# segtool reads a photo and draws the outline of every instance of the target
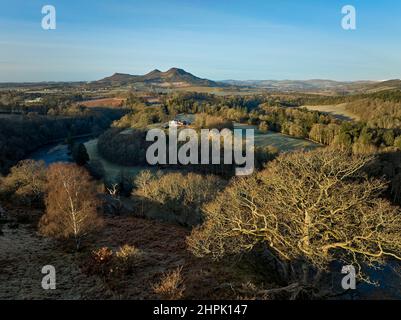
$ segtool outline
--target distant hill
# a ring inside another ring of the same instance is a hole
[[[382,81],[372,84],[367,87],[367,91],[376,91],[374,92],[380,91],[397,89],[401,89],[401,80],[397,79],[393,79],[393,80]]]
[[[105,78],[98,81],[94,81],[94,83],[101,83],[115,85],[122,84],[126,84],[130,82],[135,81],[133,80],[139,76],[135,76],[127,74],[120,73],[116,73],[111,76]]]
[[[160,87],[188,87],[192,86],[211,87],[215,87],[224,86],[224,84],[215,82],[210,80],[197,77],[190,73],[178,68],[172,68],[165,72],[156,69],[144,75],[133,75],[121,73],[116,73],[109,77],[93,82],[93,84],[99,84],[116,86],[115,85],[137,84],[152,85]]]
[[[401,90],[401,80],[397,79],[382,81],[338,81],[323,79],[299,80],[232,80],[214,81],[198,77],[180,68],[172,68],[164,72],[156,69],[144,75],[135,75],[124,73],[117,73],[99,80],[90,82],[47,82],[25,83],[0,83],[0,89],[7,88],[52,88],[56,89],[66,87],[80,87],[96,89],[107,87],[112,87],[131,86],[137,89],[163,88],[172,89],[188,88],[195,91],[197,87],[205,91],[205,88],[212,88],[228,92],[252,92],[257,93],[261,92],[304,93],[320,94],[332,96],[332,95],[367,94],[391,90]]]
[[[384,81],[355,81],[345,82],[320,79],[314,79],[310,80],[248,80],[244,81],[232,80],[225,80],[221,82],[234,86],[259,88],[276,91],[287,92],[328,92],[340,94],[341,93],[371,93],[389,90],[395,90],[393,89],[401,90],[401,80],[396,79]]]
[[[230,80],[221,81],[224,83],[235,86],[246,87],[254,87],[277,91],[300,92],[309,92],[314,91],[318,92],[323,91],[331,91],[335,92],[346,91],[351,91],[372,85],[377,83],[373,81],[366,81],[344,82],[330,80],[320,79],[313,79],[311,80],[248,80],[244,81]]]

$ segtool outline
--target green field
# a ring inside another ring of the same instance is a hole
[[[255,129],[255,140],[254,138],[255,146],[259,147],[272,146],[276,148],[282,152],[288,152],[305,149],[306,150],[310,150],[319,147],[320,145],[311,141],[303,139],[296,138],[279,133],[270,131],[266,133],[260,132],[255,126],[244,124],[234,124],[235,129]]]
[[[303,139],[294,138],[283,134],[274,132],[262,133],[254,126],[243,124],[235,124],[235,129],[255,129],[255,146],[272,146],[283,152],[289,152],[299,150],[310,150],[319,147],[320,145],[310,141]],[[106,180],[111,181],[118,181],[119,176],[123,173],[125,177],[133,178],[141,171],[149,168],[150,167],[130,166],[123,166],[106,160],[98,153],[97,144],[97,138],[84,143],[91,160],[96,160],[101,162],[105,171]],[[179,118],[183,120],[194,120],[189,118],[188,115],[181,115]],[[129,134],[129,130],[127,130],[125,134]]]
[[[348,111],[346,107],[348,105],[345,103],[341,104],[333,105],[327,105],[305,106],[301,106],[309,110],[314,111],[318,111],[324,113],[329,114],[341,120],[354,120],[359,121],[360,117]]]
[[[109,161],[103,158],[98,152],[97,144],[98,140],[94,139],[89,141],[84,144],[87,150],[90,160],[94,160],[99,161],[102,163],[105,173],[105,177],[106,181],[112,182],[119,181],[120,174],[124,174],[125,178],[132,178],[136,176],[140,171],[145,170],[149,170],[151,167],[130,166],[123,166]]]

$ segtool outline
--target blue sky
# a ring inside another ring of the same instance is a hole
[[[102,0],[28,0],[0,0],[0,82],[15,81],[54,81],[95,80],[116,72],[143,74],[155,68],[166,70],[171,67],[180,67],[198,76],[216,80],[229,79],[307,79],[320,78],[340,80],[356,80],[365,79],[380,80],[401,78],[401,1],[397,0],[247,0]],[[347,32],[341,28],[341,7],[348,4],[355,5],[357,12],[357,30]],[[41,7],[47,4],[54,5],[57,12],[57,29],[45,31],[41,27]]]

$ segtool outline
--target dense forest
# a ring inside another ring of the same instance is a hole
[[[76,108],[77,105],[87,97],[74,91],[47,93],[46,91],[29,93],[31,92],[22,92],[14,90],[7,90],[5,91],[0,91],[0,113],[10,113],[21,114],[36,113],[42,115],[50,114],[48,115],[72,114],[78,111],[83,112],[82,108]]]
[[[30,153],[40,147],[49,143],[54,143],[58,141],[76,136],[87,134],[98,134],[108,128],[113,121],[121,117],[125,113],[119,110],[104,110],[100,111],[90,110],[74,116],[44,116],[35,114],[21,115],[12,115],[5,117],[0,117],[0,172],[4,173],[13,165],[18,161],[23,159]]]
[[[114,124],[118,127],[145,127],[150,124],[164,122],[180,113],[198,114],[203,113],[230,121],[260,125],[266,132],[266,129],[279,132],[301,138],[308,138],[320,143],[327,145],[334,143],[343,148],[352,148],[360,152],[387,147],[400,147],[401,141],[401,130],[398,126],[401,108],[394,104],[395,100],[399,99],[399,92],[394,93],[378,93],[372,96],[382,100],[369,99],[363,103],[357,98],[342,98],[320,97],[308,98],[296,97],[290,98],[286,95],[280,96],[267,95],[263,96],[227,97],[196,93],[176,93],[171,96],[163,97],[164,104],[157,107],[149,107],[137,105],[133,112]],[[302,105],[312,101],[315,103],[327,101],[333,102],[332,99],[347,99],[358,102],[357,106],[350,104],[349,108],[364,108],[362,121],[356,122],[342,121],[324,113],[291,107]],[[379,118],[376,113],[382,114]]]
[[[271,95],[262,96],[226,97],[195,93],[175,93],[169,96],[162,95],[163,104],[156,106],[147,106],[143,103],[136,101],[131,112],[118,121],[114,122],[114,126],[121,129],[108,131],[99,140],[99,150],[106,159],[125,165],[146,164],[144,157],[137,157],[146,149],[144,142],[140,148],[134,134],[123,135],[119,134],[123,128],[135,128],[143,131],[147,126],[168,121],[180,113],[197,114],[193,127],[215,128],[232,127],[232,122],[247,123],[258,126],[261,131],[265,132],[269,130],[299,138],[312,140],[323,145],[335,147],[345,152],[351,151],[355,154],[371,154],[376,153],[388,159],[378,172],[387,177],[392,183],[390,187],[392,197],[399,199],[398,187],[401,171],[400,165],[391,154],[397,154],[401,148],[401,130],[396,124],[399,110],[391,101],[398,99],[398,93],[378,93],[374,96],[382,99],[379,105],[387,111],[388,118],[392,120],[388,125],[378,126],[378,119],[375,113],[364,112],[369,121],[344,121],[318,111],[311,111],[304,108],[294,108],[293,105],[305,103],[296,94],[292,97]],[[270,148],[256,148],[256,167],[261,168],[266,162],[275,158],[278,153]],[[369,99],[368,107],[378,101]],[[228,172],[220,169],[206,172]],[[332,102],[332,98],[327,97],[328,101]],[[140,135],[143,139],[145,134]],[[336,99],[346,99],[341,97]]]
[[[372,127],[389,129],[396,128],[400,128],[401,124],[401,90],[389,90],[378,92],[343,96],[306,96],[299,99],[299,105],[328,105],[345,104],[346,109],[357,116],[363,121],[367,123]]]

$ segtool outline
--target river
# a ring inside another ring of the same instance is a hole
[[[279,150],[284,152],[300,150],[300,149],[309,150],[321,146],[308,140],[294,138],[280,133],[272,132],[263,133],[257,130],[256,126],[252,126],[243,124],[235,124],[235,129],[255,129],[255,146],[265,146],[269,145],[275,147]],[[116,181],[122,172],[126,177],[132,177],[145,168],[141,167],[124,166],[109,161],[105,159],[98,153],[97,146],[97,139],[88,139],[82,138],[75,141],[77,143],[84,143],[91,161],[95,160],[101,162],[105,170],[107,181]],[[45,146],[32,153],[28,158],[36,160],[43,160],[47,165],[58,162],[74,162],[68,148],[68,145],[64,143],[58,143]]]
[[[122,172],[126,177],[132,177],[145,168],[141,167],[131,167],[119,165],[108,161],[100,156],[97,149],[97,139],[86,138],[88,139],[79,139],[75,140],[75,143],[84,143],[91,161],[97,160],[103,165],[105,172],[105,179],[110,182],[117,181]],[[74,162],[67,144],[65,143],[58,143],[56,144],[51,144],[40,148],[28,156],[29,159],[32,159],[37,161],[42,160],[48,165],[59,162],[63,162],[70,163]]]
[[[401,274],[401,267],[395,262],[384,267],[383,271],[372,270],[368,273],[371,278],[381,283],[380,287],[364,284],[358,286],[357,290],[351,292],[351,293],[341,297],[343,299],[378,299],[382,298],[397,299],[401,299],[401,278],[399,274]],[[311,149],[321,146],[306,140],[293,138],[282,134],[273,132],[263,133],[255,131],[255,144],[261,146],[272,145],[283,151],[292,151],[302,149]],[[99,154],[97,148],[97,139],[78,139],[76,142],[84,143],[86,147],[90,160],[97,160],[101,162],[105,170],[106,175],[105,179],[108,181],[116,181],[122,172],[127,177],[133,177],[140,171],[146,169],[143,167],[134,167],[122,166],[103,159]],[[28,157],[35,160],[43,160],[47,165],[57,162],[74,162],[69,151],[67,144],[63,143],[49,145],[39,149]],[[244,129],[254,129],[256,127],[238,124],[234,127]],[[338,272],[340,273],[341,269],[340,266]]]

